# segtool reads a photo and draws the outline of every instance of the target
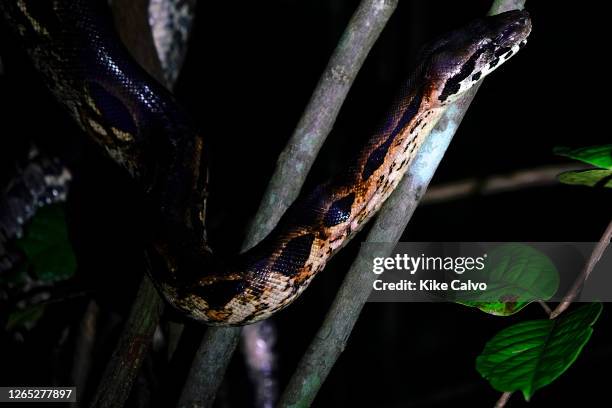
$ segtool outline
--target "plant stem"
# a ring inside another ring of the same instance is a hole
[[[552,310],[548,305],[547,303],[541,300],[538,301],[538,302],[548,317],[550,317]]]
[[[612,220],[611,220],[597,245],[595,247],[588,261],[570,289],[566,294],[563,299],[551,313],[549,318],[554,319],[566,310],[579,293],[583,285],[607,248],[612,238]]]
[[[210,407],[214,402],[216,391],[220,386],[233,353],[239,341],[240,327],[210,327],[207,330],[196,354],[194,358],[194,363],[192,366],[178,403],[178,408],[189,408]],[[210,390],[214,392],[206,392]]]
[[[157,301],[159,297],[150,279],[145,278],[141,283],[136,300],[133,305],[117,345],[107,366],[91,406],[97,408],[111,408],[122,407],[129,396],[134,381],[139,371],[141,365],[150,347],[151,340],[163,308],[163,302]]]
[[[500,397],[496,403],[494,407],[495,408],[502,408],[506,405],[513,393],[511,392],[504,392]]]
[[[333,125],[349,90],[366,57],[397,5],[397,0],[362,0],[350,21],[339,43],[330,59],[290,140],[278,159],[276,168],[257,212],[247,232],[243,248],[245,250],[255,245],[273,229],[282,215],[296,198],[318,153]],[[198,407],[209,406],[213,401],[230,358],[238,342],[240,330],[236,328],[216,328],[207,330],[205,337],[192,366],[180,398],[181,406]],[[224,357],[216,359],[210,358],[211,352]],[[201,380],[208,380],[204,385]],[[209,353],[205,347],[210,347]]]
[[[362,247],[345,278],[332,305],[328,311],[323,323],[301,359],[280,400],[279,407],[308,407],[312,404],[319,390],[344,348],[362,309],[369,296],[374,278],[371,272],[371,256],[388,256],[389,249],[378,249],[375,253]],[[477,85],[449,107],[427,139],[420,148],[415,159],[398,187],[384,205],[366,239],[370,243],[380,242],[397,243],[429,183],[479,87]],[[489,14],[496,14],[505,3],[496,0]]]
[[[483,195],[500,193],[535,187],[553,185],[558,184],[557,175],[563,172],[567,171],[583,169],[584,166],[577,164],[560,165],[544,166],[536,168],[517,171],[507,174],[495,175],[489,176],[484,179],[469,179],[456,181],[438,185],[431,186],[428,190],[423,199],[421,204],[432,204],[454,200],[477,195]]]

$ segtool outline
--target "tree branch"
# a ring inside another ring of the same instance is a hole
[[[506,405],[513,393],[511,392],[504,392],[496,403],[494,407],[495,408],[502,408]]]
[[[372,250],[367,251],[362,248],[350,268],[324,321],[298,365],[281,398],[279,407],[311,406],[320,388],[343,350],[362,309],[371,291],[373,279],[370,262]],[[366,242],[380,242],[397,243],[429,183],[479,87],[475,86],[456,102],[450,106],[428,138],[421,147],[402,182],[384,205],[367,237]],[[505,3],[496,1],[489,14],[496,14]],[[387,250],[378,249],[373,256],[388,256]]]
[[[196,408],[212,406],[218,389],[222,382],[225,372],[240,338],[240,327],[210,327],[206,332],[203,340],[194,358],[194,363],[191,368],[178,403],[178,408]]]
[[[277,166],[257,212],[248,230],[243,247],[245,250],[255,245],[273,229],[282,215],[296,198],[319,151],[331,129],[351,85],[371,48],[397,5],[397,0],[363,0],[355,12],[317,85],[292,137],[278,159]],[[239,328],[210,328],[205,334],[204,338],[189,374],[180,399],[181,406],[198,407],[205,407],[213,401],[230,358],[237,344],[240,333]],[[224,356],[218,359],[210,358],[213,355]],[[209,383],[201,383],[204,378]]]
[[[101,381],[91,406],[97,408],[111,408],[122,407],[129,396],[134,381],[140,369],[142,363],[150,347],[152,337],[159,320],[163,307],[155,288],[148,278],[144,278],[141,283],[136,300],[133,304],[119,341],[105,370]]]
[[[552,310],[548,305],[547,303],[541,300],[538,300],[537,302],[542,308],[548,317],[550,317]]]
[[[555,318],[565,311],[574,300],[579,293],[586,280],[589,278],[590,274],[610,243],[612,238],[612,220],[611,220],[597,245],[595,247],[588,261],[570,289],[564,297],[563,299],[551,313],[550,316],[551,320]]]
[[[538,168],[522,170],[507,174],[493,175],[481,180],[477,179],[468,179],[431,186],[423,198],[421,204],[433,204],[447,201],[454,200],[476,195],[483,195],[500,193],[512,191],[520,189],[543,186],[554,185],[558,183],[557,176],[562,172],[581,169],[585,166],[578,164],[543,166]]]

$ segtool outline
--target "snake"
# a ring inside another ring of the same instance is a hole
[[[142,69],[120,42],[106,0],[1,0],[2,13],[49,89],[89,137],[142,188],[144,206],[151,228],[146,253],[147,271],[156,288],[166,301],[186,317],[210,325],[245,325],[268,318],[294,301],[335,254],[373,217],[401,180],[421,146],[446,110],[476,84],[514,55],[524,46],[531,31],[531,20],[527,11],[515,10],[477,19],[432,41],[422,49],[416,66],[401,87],[385,116],[341,172],[309,191],[304,191],[288,209],[273,230],[254,248],[225,260],[211,250],[206,239],[206,199],[208,195],[208,156],[207,139],[170,92]]]
[[[28,150],[27,157],[17,161],[15,173],[6,185],[0,186],[1,195],[0,200],[0,279],[2,274],[16,267],[22,259],[22,254],[13,249],[13,240],[23,237],[25,225],[34,217],[38,209],[44,206],[63,202],[67,199],[72,175],[70,171],[59,159],[42,151],[36,145],[31,145]]]

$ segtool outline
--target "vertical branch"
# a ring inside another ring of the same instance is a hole
[[[224,328],[226,327],[210,327],[206,332],[205,336],[195,356],[194,361],[187,380],[178,403],[178,408],[191,408],[210,407],[214,402],[216,391],[221,384],[225,372],[239,340],[240,328],[236,327]],[[205,392],[211,390],[214,392]]]
[[[362,309],[369,296],[374,278],[372,274],[370,261],[372,253],[362,248],[350,268],[332,305],[329,309],[322,325],[308,347],[281,398],[279,407],[306,407],[312,404],[318,392],[344,348]],[[367,237],[366,242],[380,242],[397,243],[427,187],[479,87],[475,86],[456,102],[450,106],[422,146],[401,183],[384,205]],[[494,2],[489,14],[496,14],[509,5],[504,0]],[[374,256],[387,256],[390,254],[377,252]],[[517,4],[517,0],[509,0],[513,4]]]
[[[160,317],[163,305],[152,283],[148,278],[144,278],[141,283],[136,300],[133,305],[120,337],[119,341],[105,370],[91,407],[106,408],[122,407],[129,396],[134,381],[139,371],[141,365],[150,347],[152,337]]]
[[[257,212],[248,230],[243,249],[251,248],[272,230],[284,212],[296,198],[317,155],[336,119],[337,115],[356,76],[371,48],[397,6],[397,0],[362,0],[350,21],[342,37],[318,83],[290,141],[279,157],[276,168]],[[237,328],[210,328],[206,333],[201,347],[189,373],[181,398],[181,406],[200,407],[208,406],[213,401],[230,358],[237,344],[241,331]],[[215,354],[225,356],[225,359],[213,359],[208,357]],[[202,379],[209,382],[202,385]]]
[[[175,84],[180,74],[188,49],[188,41],[192,31],[197,0],[149,0],[148,9],[148,18],[157,53],[165,78],[170,85]]]

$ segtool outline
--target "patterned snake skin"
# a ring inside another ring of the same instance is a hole
[[[529,15],[522,11],[513,11],[477,20],[425,47],[420,62],[379,127],[343,173],[299,198],[283,217],[276,228],[263,242],[244,254],[224,263],[212,254],[205,242],[204,214],[207,179],[204,139],[169,93],[133,62],[115,34],[105,0],[1,0],[2,8],[9,24],[19,36],[32,61],[45,78],[50,89],[85,131],[143,186],[154,232],[148,255],[150,274],[159,291],[172,305],[192,318],[215,325],[248,324],[265,318],[288,305],[298,296],[332,256],[374,215],[399,182],[420,146],[449,104],[512,56],[524,45],[531,29]]]
[[[3,186],[0,198],[0,275],[14,267],[19,261],[19,254],[10,250],[10,244],[13,239],[22,237],[24,225],[34,216],[39,207],[65,201],[72,177],[70,171],[55,157],[49,157],[33,146],[29,150],[27,159],[25,163],[17,167],[15,175],[6,186]]]

